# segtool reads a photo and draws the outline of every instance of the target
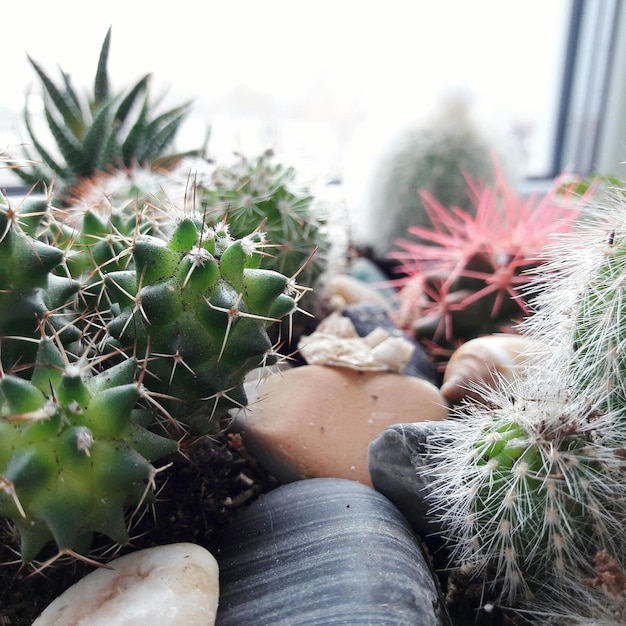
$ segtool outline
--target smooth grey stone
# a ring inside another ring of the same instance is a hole
[[[424,538],[441,532],[441,527],[429,514],[429,504],[426,498],[429,492],[430,478],[428,470],[430,463],[427,444],[428,437],[435,433],[441,434],[456,427],[454,420],[443,420],[398,424],[388,427],[370,443],[368,450],[368,464],[373,487],[392,501],[406,517],[416,532]]]
[[[364,337],[377,328],[381,327],[392,336],[401,337],[410,341],[414,347],[410,359],[402,373],[427,380],[433,384],[437,384],[437,374],[435,365],[422,346],[404,331],[396,326],[387,313],[380,305],[369,302],[359,302],[346,306],[341,313],[350,319],[360,337]]]
[[[220,565],[220,597],[216,626],[328,626],[339,624],[374,626],[450,626],[436,579],[420,545],[403,515],[383,495],[358,482],[334,478],[314,478],[283,485],[258,498],[233,521],[211,549]]]

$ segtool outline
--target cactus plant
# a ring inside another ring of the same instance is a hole
[[[152,462],[178,449],[175,441],[150,432],[133,419],[133,410],[142,393],[135,379],[136,363],[132,359],[93,376],[89,364],[70,363],[52,338],[45,337],[39,343],[35,366],[30,380],[3,372],[0,376],[0,425],[2,444],[0,452],[0,515],[12,520],[20,534],[22,559],[27,562],[35,558],[48,541],[54,540],[60,553],[85,554],[89,550],[93,532],[103,533],[122,545],[128,541],[124,512],[127,507],[143,503],[154,484],[155,469]]]
[[[37,137],[28,107],[24,107],[24,123],[33,148],[24,146],[24,156],[36,164],[31,167],[15,169],[16,174],[29,185],[50,188],[53,181],[57,188],[57,200],[65,202],[67,190],[82,179],[101,171],[136,165],[166,167],[174,164],[184,155],[170,152],[180,126],[190,111],[191,103],[185,103],[174,108],[158,113],[159,100],[153,102],[149,89],[150,74],[145,75],[127,90],[113,94],[107,68],[111,33],[109,27],[101,48],[92,94],[82,97],[72,84],[69,75],[62,70],[63,83],[59,86],[52,80],[38,62],[28,57],[30,63],[41,82],[44,98],[44,113],[55,145],[52,151]],[[202,148],[185,154],[202,154]]]
[[[239,155],[234,163],[215,167],[209,185],[200,184],[200,202],[206,209],[207,220],[212,224],[218,223],[227,218],[232,236],[239,238],[252,231],[261,225],[273,245],[272,254],[262,259],[262,266],[290,276],[301,270],[299,277],[301,283],[312,286],[325,270],[330,241],[326,228],[326,218],[310,190],[298,182],[295,169],[273,161],[273,152],[268,150],[254,158]]]
[[[475,211],[474,201],[465,181],[466,175],[482,184],[494,183],[495,178],[494,157],[504,165],[508,176],[513,178],[514,171],[511,147],[495,139],[497,134],[480,122],[466,94],[447,94],[439,104],[438,110],[419,122],[402,129],[389,143],[371,174],[354,225],[356,242],[360,248],[371,248],[373,256],[379,261],[385,260],[395,245],[396,239],[404,237],[410,226],[432,227],[431,218],[420,191],[425,191],[445,206],[455,206],[469,213]]]
[[[10,370],[18,366],[25,367],[32,363],[36,354],[36,341],[40,336],[40,325],[50,325],[65,341],[77,340],[78,331],[69,322],[63,307],[71,296],[78,291],[79,285],[68,277],[54,274],[54,270],[63,263],[64,255],[62,250],[31,237],[28,231],[34,231],[46,211],[46,202],[23,202],[16,206],[6,198],[0,198],[0,300],[0,335],[3,339],[1,362],[4,368]]]
[[[297,311],[301,292],[295,281],[276,271],[260,268],[266,236],[260,231],[255,231],[240,239],[231,238],[226,222],[214,227],[206,227],[202,216],[193,215],[179,222],[168,241],[149,236],[137,236],[133,246],[134,269],[110,272],[104,278],[117,315],[108,323],[108,331],[116,340],[113,344],[116,348],[133,349],[138,355],[149,354],[145,364],[148,375],[146,382],[152,390],[174,398],[162,400],[168,414],[205,432],[220,426],[212,418],[220,415],[219,406],[244,406],[247,400],[242,386],[245,373],[263,363],[271,365],[277,358],[265,327]]]
[[[623,192],[615,189],[606,196],[605,203],[589,209],[575,231],[555,242],[550,251],[550,261],[543,267],[555,278],[536,292],[536,316],[525,321],[524,325],[527,332],[555,346],[554,357],[561,359],[556,365],[567,374],[566,384],[573,389],[573,393],[589,398],[589,402],[603,411],[623,411],[626,400],[626,365],[622,348],[625,335],[623,325],[626,313],[623,296],[623,283],[626,272],[626,231],[623,215],[625,203]]]
[[[589,577],[593,556],[600,550],[621,554],[625,546],[620,538],[626,509],[623,505],[626,486],[621,475],[625,464],[615,455],[615,448],[602,442],[595,433],[609,427],[615,416],[597,412],[582,398],[570,398],[546,372],[538,372],[527,379],[516,379],[493,390],[483,390],[483,403],[467,403],[452,410],[452,415],[461,418],[452,440],[432,438],[433,471],[437,477],[433,484],[434,509],[445,526],[445,534],[451,541],[451,558],[457,565],[470,569],[478,577],[484,576],[500,602],[520,602],[528,599],[543,586],[561,590],[574,575]]]
[[[23,561],[35,559],[44,545],[54,539],[60,554],[86,556],[93,533],[105,534],[116,542],[126,543],[125,510],[146,500],[154,484],[155,469],[153,462],[178,449],[179,439],[222,430],[226,407],[246,405],[243,380],[248,371],[278,359],[266,329],[297,310],[303,289],[293,277],[260,267],[267,245],[264,232],[257,229],[238,239],[231,237],[225,220],[209,228],[203,215],[195,211],[173,210],[162,225],[155,220],[159,209],[123,200],[120,205],[57,208],[52,193],[43,198],[28,198],[16,204],[4,196],[0,203],[0,422],[0,517],[10,518],[20,535]]]
[[[598,589],[607,581],[597,573],[599,555],[606,555],[616,573],[626,566],[626,545],[623,529],[626,518],[626,430],[624,422],[624,290],[626,234],[624,190],[616,190],[599,206],[586,208],[571,231],[561,235],[546,252],[548,260],[528,292],[533,312],[520,327],[524,334],[546,347],[525,371],[491,388],[480,389],[479,401],[469,399],[452,411],[460,419],[457,430],[428,442],[435,459],[429,470],[436,474],[430,501],[449,541],[452,562],[465,566],[488,584],[498,601],[520,606],[550,623],[561,623],[564,615],[574,623],[610,623],[623,615],[623,589],[610,597],[599,598]]]
[[[473,212],[444,205],[426,191],[422,191],[424,206],[434,227],[412,226],[408,232],[422,240],[400,239],[389,256],[399,262],[398,271],[402,277],[390,282],[398,288],[397,322],[421,340],[436,347],[444,363],[447,355],[465,341],[483,334],[511,330],[530,312],[524,288],[531,280],[530,272],[543,262],[543,251],[550,237],[568,231],[594,190],[592,186],[580,197],[563,189],[562,179],[558,179],[548,193],[523,198],[505,178],[503,172],[498,168],[495,184],[481,184],[469,178],[466,183],[474,205]]]

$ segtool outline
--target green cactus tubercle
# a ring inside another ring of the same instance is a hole
[[[79,284],[68,277],[51,273],[63,262],[64,254],[62,250],[30,236],[26,229],[35,228],[30,221],[39,219],[36,212],[21,212],[8,204],[0,203],[0,337],[4,337],[2,347],[2,363],[5,369],[10,369],[18,364],[24,365],[33,361],[36,353],[36,343],[26,343],[24,339],[37,339],[40,335],[40,325],[44,324],[54,328],[64,341],[77,340],[79,333],[76,328],[67,324],[68,318],[62,310],[67,302],[79,290]]]

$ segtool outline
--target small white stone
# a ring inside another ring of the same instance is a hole
[[[389,332],[381,327],[377,327],[364,337],[359,336],[351,320],[338,313],[333,313],[321,321],[317,329],[310,335],[301,337],[298,347],[301,354],[309,365],[324,365],[350,368],[362,371],[388,371],[400,373],[404,370],[414,350],[414,345],[409,339],[398,336],[390,336]]]
[[[213,555],[201,546],[189,543],[178,543],[141,550],[121,557],[107,564],[108,569],[103,568],[95,570],[76,583],[50,604],[34,622],[34,626],[214,626],[219,596],[219,574],[218,565]]]

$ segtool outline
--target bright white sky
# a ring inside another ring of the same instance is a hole
[[[446,84],[467,84],[478,97],[478,105],[500,118],[539,127],[550,117],[559,80],[569,2],[565,0],[529,0],[504,2],[500,0],[315,0],[220,0],[160,2],[139,0],[114,0],[93,4],[78,0],[34,0],[2,4],[2,46],[0,107],[22,109],[26,87],[34,82],[34,74],[26,59],[27,52],[56,79],[58,65],[71,74],[75,85],[91,84],[105,31],[113,25],[109,69],[115,88],[126,87],[144,73],[154,72],[156,92],[168,87],[172,104],[194,97],[196,114],[203,122],[220,111],[220,100],[232,90],[243,85],[273,102],[274,108],[322,118],[407,120],[429,108]]]

